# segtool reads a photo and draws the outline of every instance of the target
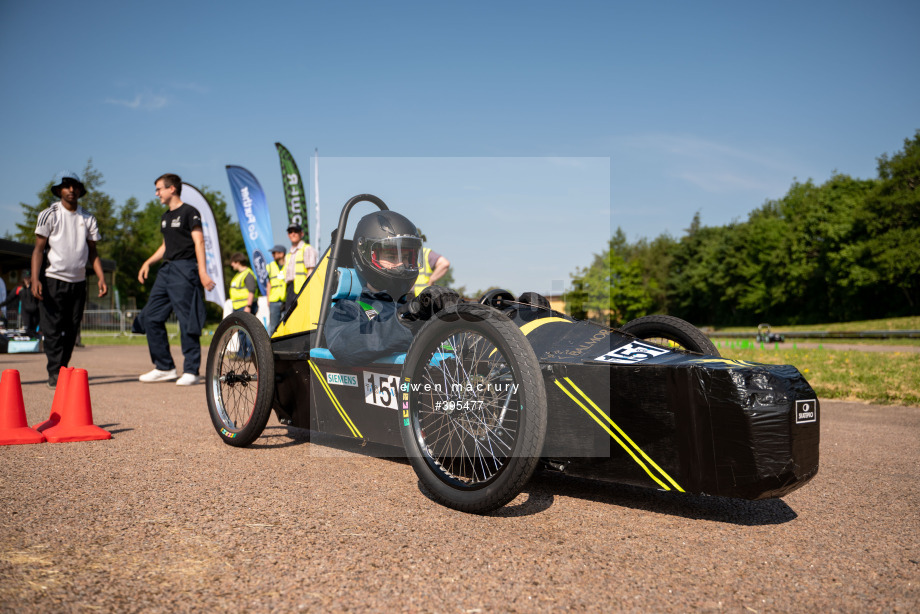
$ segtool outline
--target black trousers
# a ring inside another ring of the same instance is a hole
[[[20,313],[22,321],[22,325],[26,332],[26,334],[33,338],[37,336],[37,330],[40,324],[40,318],[38,310],[34,311],[35,312],[24,310]]]
[[[40,303],[40,314],[41,328],[44,338],[44,348],[47,358],[47,368],[49,376],[57,375],[61,367],[68,367],[71,359],[79,326],[82,320],[86,300],[87,286],[86,281],[72,283],[48,277],[42,280],[43,288],[43,299]]]
[[[204,292],[199,279],[196,259],[169,261],[164,263],[159,270],[146,305],[140,315],[146,333],[151,359],[157,369],[166,371],[176,368],[171,353],[165,323],[171,311],[175,313],[179,322],[181,347],[184,357],[183,373],[198,374],[201,360],[200,334],[205,321]]]

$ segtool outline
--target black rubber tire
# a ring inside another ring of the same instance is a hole
[[[420,330],[408,352],[403,371],[400,422],[401,435],[407,455],[424,488],[432,499],[448,507],[465,512],[483,514],[501,507],[518,495],[537,467],[546,432],[546,392],[539,364],[532,347],[515,324],[494,308],[473,303],[461,303],[439,312]],[[425,384],[441,384],[441,389],[430,392],[423,391]],[[453,384],[460,384],[462,391],[454,391]],[[441,360],[433,364],[436,352]]]
[[[502,289],[494,289],[487,292],[479,298],[478,303],[500,309],[507,307],[515,301],[514,295],[509,291]]]
[[[260,436],[265,427],[270,414],[274,392],[274,362],[269,335],[261,322],[251,314],[237,312],[229,315],[219,324],[209,348],[206,372],[206,391],[208,408],[214,428],[225,443],[238,447],[248,446]],[[252,351],[249,357],[240,355],[241,339],[246,339],[251,345]]]
[[[721,356],[719,351],[706,335],[692,324],[674,316],[662,315],[651,315],[635,319],[622,326],[620,330],[631,334],[641,339],[663,344],[669,341],[678,344],[681,348],[691,352],[707,355]]]

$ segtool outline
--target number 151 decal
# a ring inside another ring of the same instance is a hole
[[[669,353],[669,350],[637,341],[633,341],[594,359],[594,360],[617,364],[632,364],[640,362]]]
[[[398,406],[397,394],[399,383],[399,376],[368,372],[364,371],[362,376],[365,393],[365,397],[366,403],[397,410]]]

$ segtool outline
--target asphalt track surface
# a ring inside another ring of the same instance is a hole
[[[77,351],[73,366],[88,368],[95,422],[114,433],[111,441],[0,447],[0,610],[10,612],[358,611],[479,612],[583,611],[660,612],[917,612],[920,608],[920,487],[917,479],[920,456],[920,409],[827,401],[822,404],[821,470],[810,484],[782,499],[756,502],[675,494],[548,475],[537,476],[513,503],[490,516],[468,515],[443,508],[422,495],[411,467],[402,460],[373,457],[374,450],[330,440],[307,442],[302,431],[285,429],[272,419],[263,437],[247,450],[225,446],[215,434],[207,413],[204,386],[181,388],[171,384],[141,384],[135,377],[151,367],[144,347],[91,347]],[[0,355],[0,368],[20,369],[29,424],[47,419],[54,393],[45,386],[44,355]]]

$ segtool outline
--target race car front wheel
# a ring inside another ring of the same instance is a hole
[[[719,351],[706,335],[692,324],[676,317],[664,315],[651,315],[635,319],[620,327],[622,331],[632,334],[640,339],[649,341],[667,347],[674,347],[692,352],[708,355],[720,356]]]
[[[216,430],[225,443],[239,447],[247,446],[260,436],[266,425],[270,413],[274,389],[274,364],[269,337],[262,323],[251,314],[236,312],[226,317],[217,328],[211,343],[207,361],[206,380],[207,403],[212,421]]]
[[[546,394],[538,361],[531,346],[517,326],[499,311],[485,305],[462,303],[441,311],[422,328],[410,348],[404,365],[399,417],[403,442],[410,461],[424,488],[435,501],[457,510],[473,513],[487,513],[504,505],[516,497],[535,470],[542,450],[546,427]]]

